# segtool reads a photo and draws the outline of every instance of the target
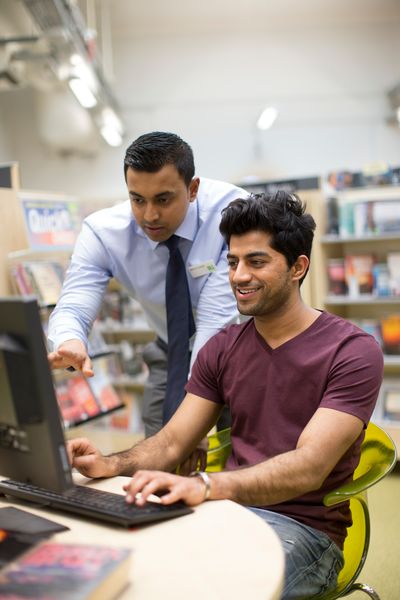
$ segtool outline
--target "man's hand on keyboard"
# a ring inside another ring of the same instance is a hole
[[[67,442],[67,450],[69,459],[71,466],[76,468],[82,474],[87,477],[94,478],[117,476],[116,466],[112,456],[108,457],[102,455],[98,449],[85,438],[77,438]]]
[[[195,506],[202,503],[206,498],[210,498],[211,491],[200,477],[185,477],[161,471],[156,471],[140,470],[135,473],[130,482],[122,487],[127,492],[126,499],[129,504],[134,502],[140,506],[145,504],[149,495],[162,492],[160,499],[162,504],[170,504],[177,501],[182,500],[189,506]]]

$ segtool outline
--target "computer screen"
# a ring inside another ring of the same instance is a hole
[[[55,394],[52,376],[48,363],[39,310],[36,297],[0,298],[0,475],[57,491],[63,491],[72,486],[71,470],[66,453],[62,423],[59,408]]]

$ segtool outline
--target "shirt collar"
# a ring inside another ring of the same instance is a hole
[[[198,213],[199,213],[198,199],[190,203],[185,218],[181,224],[175,232],[176,235],[193,242],[198,229],[199,217]],[[142,237],[147,239],[150,246],[153,250],[158,247],[160,243],[152,240],[146,235],[136,222],[135,223],[136,229],[138,234]]]

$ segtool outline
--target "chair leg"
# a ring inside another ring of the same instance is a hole
[[[362,591],[368,595],[371,599],[376,600],[380,600],[379,596],[375,590],[369,586],[365,584],[359,583],[353,583],[348,593],[352,593],[352,592],[357,590]]]

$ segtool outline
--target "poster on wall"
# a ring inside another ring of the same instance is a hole
[[[80,225],[80,219],[79,208],[77,200],[71,197],[47,194],[21,192],[19,196],[23,212],[28,239],[30,249],[35,251],[58,250],[72,250],[77,236]]]

